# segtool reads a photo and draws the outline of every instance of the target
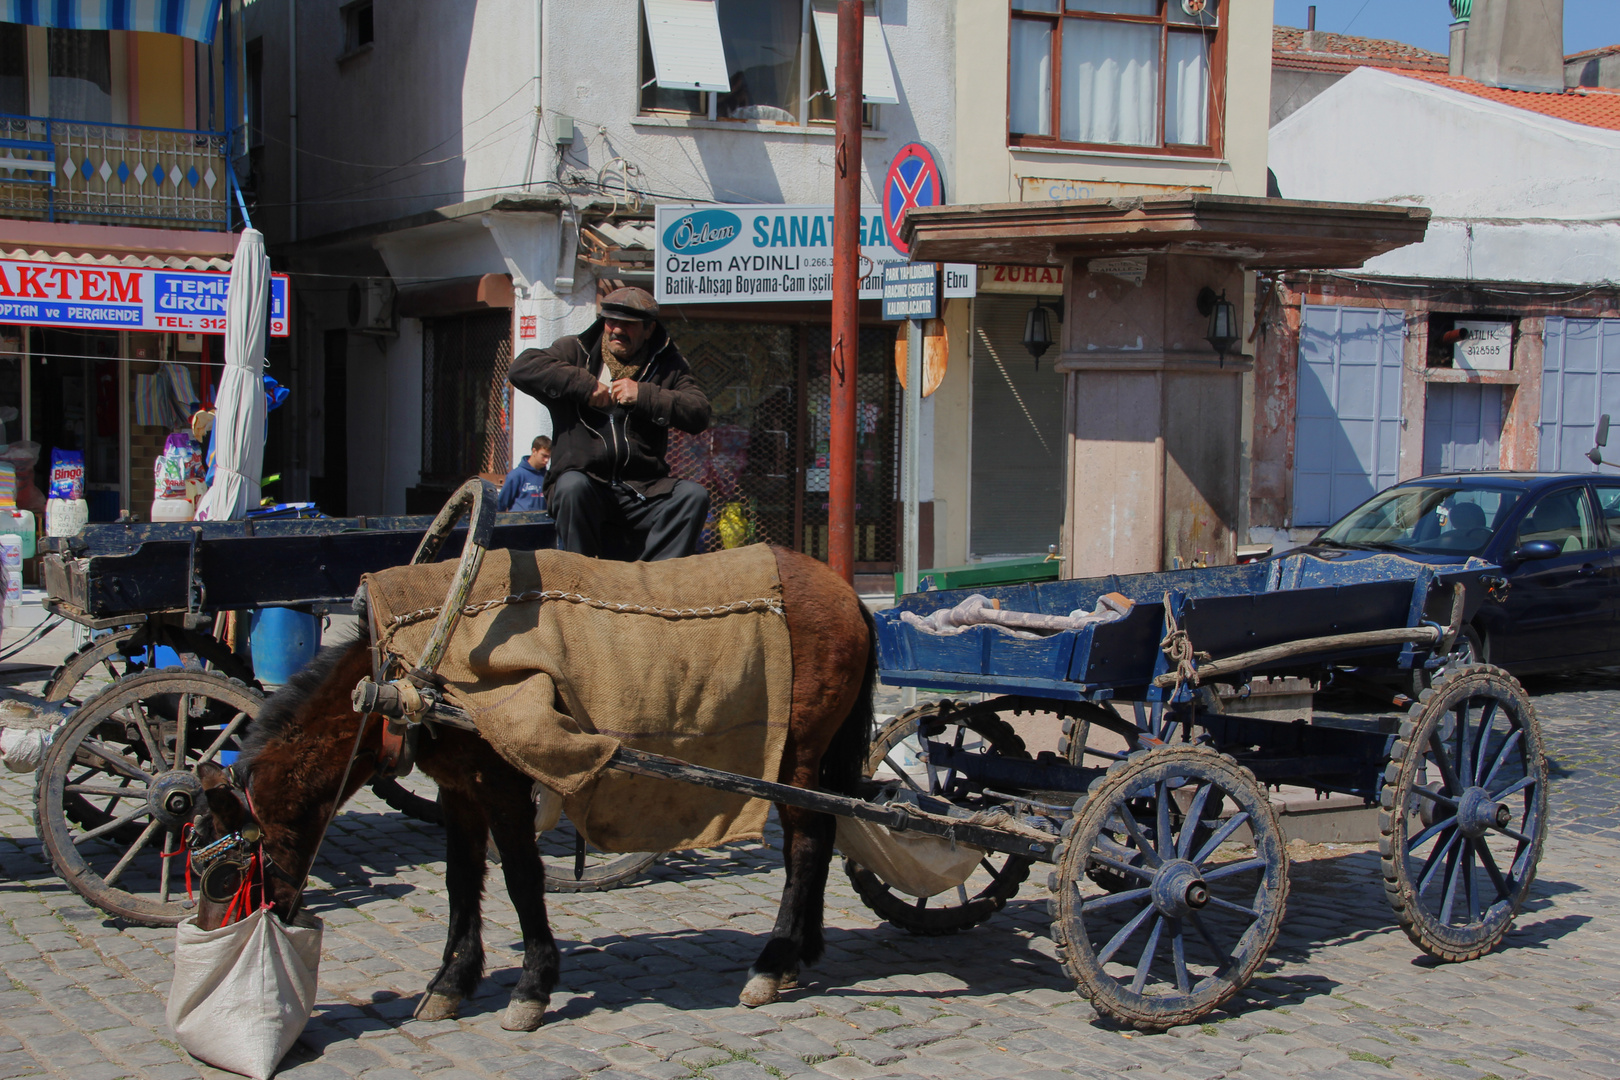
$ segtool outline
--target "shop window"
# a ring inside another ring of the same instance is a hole
[[[801,123],[833,120],[834,107],[830,88],[835,82],[837,8],[830,0],[642,0],[640,109],[644,113],[671,112],[714,119]],[[875,104],[898,102],[894,76],[880,20],[870,3],[865,21],[863,123],[875,124]]]
[[[424,321],[422,464],[422,486],[451,489],[479,473],[504,474],[511,465],[509,417],[510,388],[506,380],[512,353],[510,311],[500,311],[460,317]]]
[[[50,115],[57,118],[91,122],[110,122],[112,118],[112,91],[109,34],[106,30],[70,30],[51,28],[47,33]]]
[[[1457,314],[1436,312],[1429,315],[1426,366],[1430,368],[1451,368],[1460,366],[1457,361],[1460,343],[1472,341],[1473,346],[1464,346],[1481,355],[1475,364],[1503,370],[1511,369],[1511,348],[1516,336],[1516,320],[1509,316],[1487,313],[1473,313]],[[1487,338],[1505,342],[1508,355],[1501,357],[1502,347],[1487,347]]]
[[[1188,3],[1181,0],[1013,0],[1009,45],[1009,142],[1016,146],[1128,146],[1151,152],[1218,154],[1219,130],[1224,102],[1224,45],[1220,34],[1216,0]]]

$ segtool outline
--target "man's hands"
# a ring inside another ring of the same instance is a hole
[[[588,399],[588,404],[593,407],[604,409],[615,403],[622,406],[630,406],[637,400],[639,392],[639,383],[632,379],[617,379],[609,387],[598,383]]]

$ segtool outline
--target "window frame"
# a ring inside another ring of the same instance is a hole
[[[665,108],[649,108],[643,104],[644,94],[657,75],[648,65],[653,62],[645,6],[637,0],[637,50],[636,119],[651,118],[672,121],[697,121],[765,130],[800,129],[831,130],[835,125],[835,119],[811,117],[811,98],[823,91],[812,91],[813,71],[819,70],[820,43],[812,23],[812,0],[801,0],[799,47],[799,105],[794,121],[750,120],[719,116],[719,93],[710,91],[687,91],[698,95],[699,108],[694,111]],[[862,101],[862,127],[869,130],[877,129],[879,104]],[[881,2],[866,0],[867,6],[881,18]],[[830,89],[827,94],[829,102],[832,98]]]
[[[375,29],[376,9],[374,0],[352,0],[339,8],[343,29],[343,39],[341,52],[338,58],[339,62],[372,50],[375,45]],[[367,13],[371,36],[363,41],[359,40],[360,36],[362,12]]]
[[[1220,159],[1224,154],[1224,108],[1227,80],[1227,23],[1233,3],[1229,0],[1218,5],[1216,26],[1201,30],[1196,25],[1172,22],[1168,16],[1168,6],[1178,0],[1160,0],[1159,15],[1150,16],[1068,10],[1068,0],[1057,0],[1058,12],[1027,11],[1014,7],[1018,0],[1008,0],[1006,107],[1005,124],[1009,149],[1036,149],[1091,150],[1108,153],[1163,157]],[[1159,32],[1157,145],[1065,141],[1062,137],[1062,44],[1065,19],[1157,27]],[[1166,124],[1169,34],[1201,32],[1210,37],[1207,145],[1173,144],[1163,141]],[[1048,23],[1051,35],[1051,136],[1015,133],[1010,129],[1013,105],[1012,22],[1015,18]]]

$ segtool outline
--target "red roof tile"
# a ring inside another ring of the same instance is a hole
[[[1620,90],[1601,88],[1579,87],[1560,93],[1543,93],[1500,89],[1469,79],[1425,71],[1401,71],[1402,75],[1482,98],[1566,121],[1613,130],[1620,130]]]
[[[1613,44],[1569,54],[1565,58],[1566,62],[1603,56],[1611,54],[1620,53],[1620,44]]]
[[[1309,70],[1348,71],[1360,66],[1443,71],[1448,70],[1448,58],[1444,55],[1392,40],[1359,37],[1318,31],[1314,33],[1311,50],[1304,48],[1304,30],[1292,27],[1273,26],[1273,63],[1275,67]]]

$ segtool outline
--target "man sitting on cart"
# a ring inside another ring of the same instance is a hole
[[[670,477],[666,456],[670,426],[697,435],[710,423],[710,403],[659,320],[657,302],[645,290],[626,286],[602,298],[598,320],[581,334],[561,337],[545,349],[526,349],[510,366],[511,385],[543,402],[554,421],[552,454],[545,490],[546,505],[556,522],[557,548],[594,557],[606,556],[651,561],[695,554],[709,508],[709,494],[700,483]]]

